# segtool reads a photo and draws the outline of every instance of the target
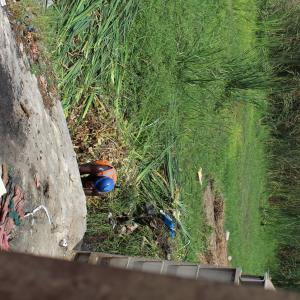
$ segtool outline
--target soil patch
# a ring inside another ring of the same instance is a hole
[[[207,224],[211,227],[212,231],[208,239],[208,247],[206,253],[200,257],[199,256],[200,263],[217,265],[224,266],[228,266],[227,251],[227,245],[224,228],[224,199],[222,195],[215,190],[213,181],[210,181],[205,191],[204,196],[204,208]]]

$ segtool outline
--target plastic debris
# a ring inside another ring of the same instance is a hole
[[[44,205],[41,205],[36,208],[30,213],[26,213],[25,218],[30,217],[28,216],[32,216],[33,217],[32,224],[33,226],[34,222],[34,216],[38,211],[43,210],[44,210],[47,216],[49,224],[52,225],[52,221],[51,220],[50,215],[47,209]]]
[[[128,235],[134,232],[139,226],[138,224],[133,222],[133,223],[126,224],[121,226],[120,233],[120,235]]]
[[[3,182],[2,178],[0,178],[0,197],[1,197],[5,194],[7,193],[5,186]]]
[[[160,210],[160,214],[164,223],[167,227],[169,229],[169,233],[171,238],[174,239],[176,235],[175,226],[175,224],[173,220],[169,215],[164,212],[165,211]]]
[[[108,217],[108,221],[114,231],[117,227],[117,230],[116,231],[121,235],[126,235],[130,234],[136,230],[139,226],[140,225],[133,221],[133,218],[130,218],[128,215],[124,214],[121,215],[114,218],[112,213],[110,212],[109,211]]]
[[[127,228],[130,233],[134,231],[138,228],[138,224],[136,223],[132,223],[134,224],[127,225]]]
[[[228,231],[226,231],[225,236],[226,241],[228,241],[230,236],[230,232]]]
[[[110,225],[111,225],[113,230],[114,230],[117,225],[117,222],[115,218],[113,218],[113,216],[111,212],[109,212],[108,217],[108,221]]]
[[[68,249],[68,243],[67,239],[63,238],[65,239],[60,240],[59,245],[61,247],[66,249],[67,247]]]
[[[232,256],[228,256],[228,260],[229,262],[232,261]]]
[[[200,168],[198,172],[198,179],[201,186],[203,185],[203,177],[202,168]]]

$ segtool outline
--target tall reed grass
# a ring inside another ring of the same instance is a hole
[[[122,81],[128,53],[126,38],[127,33],[135,17],[137,10],[137,5],[135,0],[131,0],[124,2],[116,0],[108,2],[104,0],[90,1],[85,0],[67,1],[62,0],[57,2],[57,7],[60,14],[59,34],[57,42],[57,69],[60,80],[60,88],[63,92],[62,96],[62,100],[66,114],[72,105],[84,104],[82,115],[84,117],[92,103],[96,98],[113,100],[118,97],[121,91]]]
[[[269,146],[270,159],[271,163],[269,173],[271,180],[271,196],[269,200],[271,207],[268,213],[269,220],[276,229],[278,244],[278,263],[273,269],[274,280],[279,286],[294,289],[300,289],[300,222],[299,218],[300,210],[300,96],[300,3],[296,1],[276,0],[278,1],[263,1],[262,13],[266,36],[269,60],[273,69],[273,73],[276,83],[270,93],[269,100],[269,109],[267,117],[267,122],[271,129],[271,138]]]

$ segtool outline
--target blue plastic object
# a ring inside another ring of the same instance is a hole
[[[105,193],[109,192],[113,190],[115,186],[113,179],[110,178],[105,176],[101,176],[96,180],[95,185],[96,189],[100,192],[104,192]]]
[[[175,228],[175,224],[172,218],[168,215],[162,211],[159,213],[161,213],[162,219],[164,223],[167,227],[169,230],[170,237],[173,239],[175,238],[176,234]]]
[[[170,237],[173,239],[176,237],[176,233],[175,230],[169,230]]]

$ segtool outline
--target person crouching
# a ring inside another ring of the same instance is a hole
[[[83,188],[86,196],[96,196],[113,191],[116,186],[117,178],[117,174],[116,170],[111,163],[106,160],[97,161],[90,163],[84,164],[79,166],[80,175],[87,175],[81,177]]]

